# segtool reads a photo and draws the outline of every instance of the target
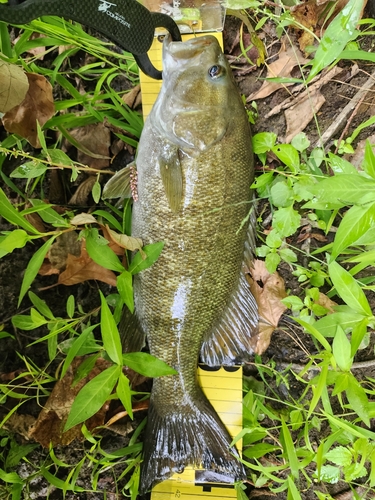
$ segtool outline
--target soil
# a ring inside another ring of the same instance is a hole
[[[11,318],[16,314],[27,314],[32,304],[26,296],[19,308],[17,304],[21,281],[27,264],[40,243],[35,242],[0,259],[0,325],[4,323],[4,330],[14,335],[15,339],[5,338],[1,340],[0,377],[3,381],[6,374],[19,373],[25,366],[20,356],[25,357],[38,367],[45,367],[52,376],[58,367],[56,362],[49,365],[46,343],[31,344],[48,333],[44,327],[29,332],[12,327]],[[306,352],[315,353],[316,347],[311,339],[290,317],[287,310],[280,322],[279,329],[274,332],[270,346],[262,358],[262,364],[274,362],[277,370],[284,374],[289,383],[278,384],[269,377],[270,387],[279,394],[282,400],[291,400],[299,397],[303,388],[287,368],[292,363],[294,371],[303,367],[306,360]],[[92,491],[92,469],[86,465],[80,470],[77,484],[87,491],[79,494],[67,491],[64,498],[62,491],[51,486],[42,476],[38,475],[30,482],[28,491],[24,497],[36,500],[49,499],[53,500],[68,499],[96,500],[122,498],[118,492],[127,483],[127,476],[116,483],[116,478],[123,472],[123,464],[101,474],[96,493]],[[55,277],[38,275],[31,288],[41,299],[45,300],[55,316],[66,317],[66,301],[71,293],[84,312],[89,312],[100,305],[98,289],[107,295],[115,291],[110,286],[96,281],[89,281],[69,287],[61,285],[46,289],[57,281]],[[322,90],[326,102],[319,111],[318,120],[320,131],[324,132],[335,120],[342,109],[368,79],[374,68],[369,64],[360,64],[360,70],[354,78],[347,80],[353,63],[348,61],[340,63],[343,70],[336,80],[325,85]],[[270,96],[257,102],[258,118],[254,126],[254,133],[261,131],[272,131],[280,137],[285,136],[286,123],[283,111],[268,119],[263,118],[269,111],[289,97],[287,89],[280,89]],[[108,430],[102,432],[102,449],[108,452],[127,446],[129,442],[130,431],[145,417],[146,411],[137,412],[134,424],[130,424],[129,420],[123,420],[122,434]],[[252,68],[248,65],[236,73],[236,80],[241,91],[246,97],[260,87],[264,76],[264,68]],[[66,464],[75,465],[90,452],[90,443],[74,441],[70,446],[56,446],[55,455]],[[51,463],[49,452],[39,446],[15,469],[23,478],[33,475],[40,465]],[[347,484],[339,482],[335,485],[316,485],[306,492],[304,483],[299,484],[303,500],[317,499],[313,489],[329,493],[338,499],[353,497],[339,495],[346,492]],[[231,52],[235,38],[239,33],[240,20],[228,16],[224,33],[226,53]],[[287,264],[281,264],[279,271],[286,283],[286,289],[295,295],[303,295],[300,284]],[[372,103],[368,94],[366,100],[356,112],[347,131],[347,136],[361,123],[370,117]],[[273,494],[266,488],[255,489],[249,485],[246,491],[248,498],[286,500],[286,492]],[[282,46],[269,24],[263,30],[266,35],[264,41],[269,48],[269,63]],[[36,417],[47,399],[41,395],[41,399],[18,409],[17,415]],[[313,144],[320,137],[313,119],[304,131]],[[361,351],[357,361],[373,360],[373,338],[368,348]],[[18,402],[10,398],[0,406],[0,418],[7,414]],[[370,376],[375,377],[375,367],[355,370],[358,377]],[[20,430],[14,433],[15,442],[24,445],[30,443]],[[3,166],[3,171],[7,176],[16,166],[14,160],[7,160]],[[3,183],[3,188],[11,201],[17,201],[17,193]],[[65,479],[70,468],[56,467],[57,478]],[[371,126],[358,136],[358,141],[373,134],[375,126]],[[250,366],[244,370],[247,377],[257,377],[257,372]],[[325,437],[325,429],[316,432],[316,445]],[[0,220],[0,230],[12,229],[4,220]],[[332,141],[340,136],[342,129],[337,131],[328,146],[332,148]],[[0,139],[5,138],[5,132],[0,127]],[[265,203],[264,214],[265,219],[269,208]],[[364,43],[371,45],[375,39],[370,39]],[[296,33],[290,33],[296,44]],[[25,186],[21,183],[16,185],[22,190]],[[48,199],[48,181],[46,181],[46,191]],[[293,245],[302,245],[294,240]],[[53,383],[46,387],[52,389]],[[342,408],[337,404],[338,412]],[[0,480],[0,498],[2,488]],[[370,297],[373,308],[374,300]],[[146,382],[146,389],[151,386]]]

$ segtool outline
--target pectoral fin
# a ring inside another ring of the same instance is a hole
[[[180,208],[183,196],[183,178],[181,164],[178,155],[178,150],[176,149],[173,155],[169,156],[168,160],[161,159],[160,164],[160,172],[166,196],[171,210],[176,213]]]

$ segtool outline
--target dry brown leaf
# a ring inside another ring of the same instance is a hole
[[[97,223],[97,221],[93,215],[86,213],[80,213],[71,219],[70,223],[77,226],[82,225],[88,224]]]
[[[18,106],[24,99],[27,93],[29,86],[28,79],[23,69],[19,66],[5,62],[0,60],[0,113],[6,113],[16,106]]]
[[[20,105],[16,106],[6,113],[2,119],[4,127],[9,132],[18,134],[28,140],[31,145],[36,148],[41,147],[37,134],[36,120],[42,126],[54,115],[55,111],[51,85],[47,79],[43,76],[38,74],[28,73],[27,76],[29,83],[29,88],[25,98]]]
[[[82,242],[81,253],[79,257],[69,254],[67,257],[65,270],[59,275],[58,282],[59,284],[72,285],[89,280],[98,280],[106,283],[112,286],[116,286],[116,276],[114,272],[106,269],[93,261],[88,254],[86,248],[84,240]]]
[[[114,242],[119,246],[130,251],[142,250],[143,244],[142,240],[139,238],[128,236],[124,234],[120,234],[112,230],[107,226],[106,227],[110,239]]]
[[[100,223],[100,227],[103,234],[104,238],[106,238],[109,243],[109,247],[119,256],[124,256],[125,251],[123,250],[125,249],[112,239],[109,233],[109,229],[108,227],[101,224]]]
[[[308,99],[302,100],[293,106],[285,110],[285,115],[287,127],[285,141],[287,143],[291,142],[294,136],[303,131],[320,109],[325,102],[325,99],[318,88],[316,91],[310,94]]]
[[[95,176],[89,176],[79,185],[73,196],[69,199],[69,204],[81,206],[82,205],[87,205],[90,194],[91,196],[92,189],[97,179]]]
[[[26,414],[21,414],[13,413],[6,421],[3,425],[4,429],[13,434],[17,434],[28,440],[30,439],[30,435],[35,424],[36,420],[33,416]]]
[[[285,50],[280,51],[279,58],[268,66],[267,78],[283,77],[284,78],[291,77],[291,72],[296,65],[304,65],[307,61],[302,55],[299,50],[294,47],[290,46]],[[289,84],[266,81],[264,81],[262,87],[257,91],[251,94],[246,100],[248,102],[258,99],[265,98],[277,90],[294,84],[292,83]]]
[[[328,310],[328,314],[331,314],[335,312],[334,307],[337,306],[337,303],[331,300],[331,299],[321,292],[319,294],[319,298],[317,302],[317,304],[327,309]]]
[[[141,103],[141,89],[140,85],[136,85],[136,86],[132,88],[129,92],[123,95],[122,98],[123,101],[129,108],[134,109],[138,107]]]
[[[81,145],[82,145],[85,152],[78,150],[77,155],[77,161],[82,164],[87,165],[92,168],[99,169],[103,169],[108,167],[110,163],[109,154],[109,148],[111,143],[110,130],[101,123],[97,123],[74,129],[70,131],[71,136]],[[93,157],[88,154],[88,151],[100,157]]]
[[[31,431],[31,437],[41,444],[43,447],[48,448],[51,442],[54,446],[59,445],[68,445],[75,439],[84,439],[81,430],[81,425],[76,426],[64,433],[63,429],[76,396],[83,386],[109,366],[110,363],[101,358],[98,359],[95,366],[88,376],[72,387],[75,373],[84,358],[76,358],[63,378],[56,383],[44,407],[38,417],[34,427]],[[87,428],[91,431],[96,427],[104,424],[106,414],[109,404],[107,403],[92,417],[86,421]]]
[[[270,274],[267,270],[264,261],[259,260],[255,260],[251,269],[251,277],[248,277],[252,294],[256,300],[258,307],[260,320],[259,325],[259,334],[257,343],[255,348],[255,352],[260,355],[268,348],[271,338],[272,333],[277,326],[280,318],[283,313],[287,308],[281,301],[286,295],[284,281],[277,272]]]

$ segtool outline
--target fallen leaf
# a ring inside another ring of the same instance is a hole
[[[47,449],[51,442],[54,446],[59,445],[68,445],[75,439],[84,440],[80,424],[63,433],[63,429],[71,409],[73,403],[78,393],[82,388],[86,384],[111,364],[102,358],[98,359],[92,371],[86,377],[79,381],[76,385],[72,386],[77,369],[83,360],[83,358],[76,358],[63,378],[56,383],[45,405],[41,411],[31,432],[29,435]],[[91,431],[95,428],[104,424],[105,420],[105,416],[109,406],[107,402],[96,414],[85,422],[87,428]]]
[[[41,148],[39,140],[37,136],[37,131],[36,120],[42,127],[55,113],[52,91],[52,86],[44,76],[28,72],[27,76],[29,84],[29,89],[23,101],[18,105],[14,107],[5,114],[2,119],[4,127],[8,132],[18,134],[28,140],[31,145],[36,148]]]
[[[129,92],[125,93],[122,97],[123,102],[130,108],[133,109],[137,108],[141,103],[142,102],[141,95],[141,89],[140,85],[136,85],[136,86],[132,88]]]
[[[90,194],[91,195],[93,187],[97,180],[96,176],[89,176],[82,182],[79,185],[73,196],[69,199],[69,204],[74,205],[82,206],[83,205],[87,205]]]
[[[97,223],[97,221],[93,215],[86,213],[80,213],[71,219],[70,222],[72,225],[76,225],[76,226],[94,223]]]
[[[111,143],[110,130],[101,123],[97,123],[74,129],[70,131],[70,134],[78,144],[77,158],[77,162],[99,170],[108,167],[110,162],[109,155],[109,148]],[[78,146],[83,146],[81,151]],[[91,157],[90,152],[96,157]]]
[[[116,243],[121,247],[130,251],[140,250],[141,252],[143,245],[143,241],[139,238],[133,237],[118,233],[112,230],[107,226],[106,227],[110,239]]]
[[[331,299],[321,292],[320,291],[318,300],[316,303],[321,306],[328,310],[328,314],[331,314],[335,312],[335,306],[337,306],[337,303],[331,300]]]
[[[20,414],[14,413],[3,423],[2,428],[11,433],[20,435],[27,440],[30,440],[33,427],[36,421],[36,418],[30,415],[26,414]]]
[[[106,269],[93,261],[88,254],[86,248],[84,240],[82,240],[81,254],[78,257],[70,254],[67,257],[65,270],[59,275],[58,282],[59,284],[72,285],[89,280],[99,280],[115,287],[117,282],[115,273],[113,271]]]
[[[255,347],[255,352],[260,355],[268,348],[271,338],[272,333],[277,326],[282,313],[288,308],[280,301],[287,296],[285,289],[284,281],[277,272],[270,274],[267,270],[264,261],[258,260],[254,260],[253,266],[250,270],[251,276],[247,275],[248,282],[252,293],[257,302],[259,314],[259,334],[257,343]]]
[[[298,102],[293,106],[285,110],[286,126],[287,124],[285,142],[290,143],[294,136],[303,131],[320,109],[325,102],[325,99],[318,88],[314,92],[310,93],[309,98]]]
[[[0,112],[5,113],[22,103],[27,93],[29,86],[28,79],[23,69],[19,66],[5,62],[0,60]]]
[[[291,77],[291,72],[295,66],[299,65],[302,66],[309,61],[302,56],[300,51],[294,47],[290,46],[286,49],[284,45],[284,49],[280,51],[279,58],[268,66],[267,78],[287,78]],[[279,83],[265,80],[260,89],[247,97],[246,101],[250,102],[257,99],[265,98],[277,90],[294,84],[292,83]]]

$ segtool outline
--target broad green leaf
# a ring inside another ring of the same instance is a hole
[[[66,423],[64,429],[65,432],[75,426],[82,423],[99,411],[99,410],[109,398],[121,372],[121,366],[117,365],[113,365],[102,372],[87,383],[79,392],[74,401]]]
[[[117,288],[120,295],[122,299],[131,312],[132,314],[134,311],[133,282],[132,284],[133,275],[129,271],[125,270],[121,274],[117,276]]]
[[[367,138],[366,142],[364,158],[362,165],[362,167],[366,173],[374,179],[375,179],[375,155],[373,151],[372,147],[368,139]]]
[[[353,456],[349,449],[346,448],[342,446],[338,446],[330,450],[325,454],[325,458],[330,461],[337,465],[343,466],[343,467],[347,466],[351,464],[353,460]]]
[[[101,303],[101,330],[104,348],[112,361],[120,366],[122,363],[122,349],[120,337],[117,326],[103,294],[100,291]]]
[[[153,243],[145,246],[142,253],[146,255],[145,259],[142,258],[142,254],[139,252],[136,253],[128,269],[131,274],[135,274],[150,267],[151,265],[155,263],[162,251],[164,246],[164,242],[156,242],[158,243]]]
[[[252,139],[253,146],[255,154],[259,154],[268,152],[273,148],[275,144],[277,139],[277,135],[271,132],[261,132],[254,135]]]
[[[337,262],[333,261],[328,266],[330,278],[338,294],[344,301],[348,305],[358,313],[367,316],[372,316],[372,312],[366,297],[360,286],[352,276],[350,273],[340,266]]]
[[[108,245],[109,241],[99,235],[97,228],[92,228],[85,231],[86,244],[86,248],[89,255],[93,261],[105,268],[113,271],[122,272],[124,271],[124,267],[121,263],[119,259],[112,249]]]
[[[168,375],[174,375],[178,373],[178,372],[163,361],[147,353],[139,352],[134,353],[127,353],[122,355],[123,364],[127,366],[138,373],[147,377],[154,377],[152,378]]]
[[[328,203],[337,202],[343,206],[350,204],[362,203],[363,199],[364,193],[372,193],[375,199],[375,180],[369,179],[358,174],[342,174],[324,179],[310,188],[315,197],[320,201]]]
[[[320,481],[322,481],[330,484],[334,484],[338,482],[340,478],[341,474],[340,468],[335,466],[329,465],[322,465],[318,479]]]
[[[307,81],[309,82],[324,68],[331,64],[335,59],[339,58],[341,53],[349,42],[358,36],[358,32],[356,28],[361,15],[364,4],[364,0],[350,0],[340,11],[336,17],[329,24],[315,54]]]
[[[314,325],[317,330],[325,337],[334,337],[336,333],[337,326],[341,326],[345,332],[346,331],[352,328],[364,319],[364,315],[360,314],[353,310],[352,312],[336,312],[328,315],[318,320]]]
[[[348,161],[341,157],[330,152],[328,154],[328,163],[335,175],[340,174],[351,174],[358,175],[358,172],[354,166]]]
[[[298,173],[300,165],[300,161],[299,154],[295,147],[290,144],[279,144],[272,148],[273,153],[294,173]]]
[[[271,200],[273,204],[277,207],[284,207],[288,206],[292,204],[294,200],[293,195],[293,191],[289,185],[285,181],[281,181],[276,183],[272,186],[270,191],[271,193]]]
[[[21,229],[16,229],[7,235],[1,240],[0,245],[0,258],[7,254],[13,252],[14,249],[19,248],[23,248],[30,239],[29,235],[25,231]]]
[[[97,181],[96,181],[93,186],[92,191],[92,196],[95,203],[99,203],[101,195],[101,186],[99,182]]]
[[[60,166],[72,166],[73,162],[69,156],[64,152],[60,149],[47,149],[47,153],[50,158],[52,163],[55,165]]]
[[[75,309],[75,299],[74,295],[70,295],[67,300],[66,304],[66,308],[67,312],[69,318],[73,318]]]
[[[351,347],[350,342],[343,330],[340,326],[337,326],[336,333],[333,342],[332,348],[334,357],[339,368],[344,371],[349,371],[352,365],[353,361],[351,354]]]
[[[346,390],[346,395],[350,405],[352,409],[361,419],[368,427],[370,427],[369,406],[369,402],[366,393],[361,385],[351,373],[348,380],[348,386]]]
[[[40,235],[39,231],[23,217],[19,213],[8,200],[3,190],[0,187],[0,215],[9,222],[17,226],[21,227],[25,230],[33,234]]]
[[[290,144],[300,152],[302,152],[306,150],[310,145],[310,141],[309,140],[304,132],[301,132],[296,135],[293,138]]]
[[[301,218],[298,212],[291,206],[287,207],[278,209],[274,214],[273,219],[273,227],[279,232],[280,236],[285,237],[289,236],[295,233],[300,225],[300,220]]]
[[[47,318],[51,320],[54,320],[55,318],[52,312],[44,300],[40,299],[36,294],[31,291],[29,291],[28,295],[30,300],[38,311]]]
[[[368,231],[372,227],[375,225],[375,202],[369,205],[363,206],[353,206],[348,210],[340,224],[336,234],[332,249],[332,258],[336,259],[345,249],[354,243]]]
[[[91,332],[95,329],[97,325],[92,325],[86,328],[74,341],[67,353],[67,356],[64,362],[61,372],[61,379],[65,375],[70,365],[74,358],[75,358]]]
[[[33,317],[25,315],[16,315],[12,317],[12,323],[15,328],[18,328],[22,330],[32,330],[47,323],[47,320],[43,319],[36,322],[35,321],[35,317]]]
[[[117,388],[117,394],[125,409],[129,415],[132,420],[133,418],[132,406],[131,395],[131,391],[129,381],[122,371],[119,377]]]
[[[284,420],[284,418],[281,419],[282,427],[282,438],[284,453],[284,457],[289,459],[289,464],[292,476],[298,480],[299,474],[299,464],[298,459],[296,453],[296,449],[293,442],[289,429]]]
[[[17,483],[21,484],[24,482],[19,475],[15,472],[10,472],[6,473],[3,469],[0,469],[0,480],[4,481],[6,483]]]
[[[48,240],[34,253],[27,266],[22,283],[18,303],[18,308],[21,303],[23,298],[31,285],[43,263],[45,257],[48,251],[55,239],[59,235],[54,235]]]
[[[279,255],[275,252],[271,252],[266,255],[265,262],[267,270],[270,274],[273,274],[276,270],[281,260]]]
[[[36,160],[32,160],[21,165],[14,170],[9,176],[13,178],[18,178],[31,179],[36,178],[44,174],[48,169],[47,165]]]

